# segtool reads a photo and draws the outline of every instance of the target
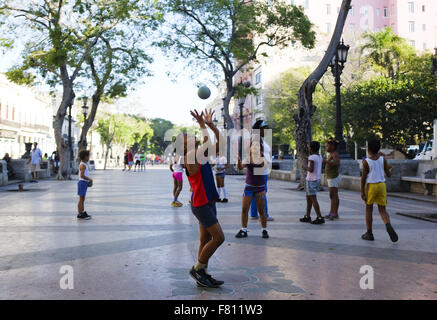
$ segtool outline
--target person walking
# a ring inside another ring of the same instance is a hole
[[[226,171],[228,167],[227,160],[228,159],[224,156],[220,156],[220,154],[217,154],[215,161],[214,168],[216,180],[217,188],[219,196],[218,202],[226,203],[228,202],[226,190],[225,185],[225,181]]]
[[[180,155],[176,154],[175,155],[172,159],[170,166],[170,170],[172,171],[173,183],[173,202],[170,204],[174,207],[182,207],[183,205],[179,200],[178,202],[178,198],[183,187],[183,171],[182,158]]]
[[[38,143],[34,141],[34,147],[31,151],[31,156],[29,160],[28,161],[28,165],[30,162],[32,178],[32,182],[38,182],[38,176],[42,159],[42,153],[40,149],[38,147]]]

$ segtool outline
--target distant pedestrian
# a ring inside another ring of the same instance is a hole
[[[125,171],[126,170],[129,163],[128,156],[129,150],[126,150],[124,154],[124,166],[122,171]]]
[[[337,148],[340,142],[332,138],[328,140],[326,147],[327,152],[329,152],[329,156],[328,159],[324,159],[322,163],[326,164],[325,171],[329,189],[329,193],[331,202],[330,213],[324,217],[330,220],[338,219],[339,217],[338,212],[340,201],[339,202],[338,190],[341,180],[341,176],[339,172],[340,164],[340,158],[337,152]]]
[[[306,215],[299,221],[305,223],[318,224],[324,224],[325,220],[321,214],[319,204],[317,198],[317,191],[321,184],[321,180],[322,158],[319,154],[320,147],[320,143],[316,141],[312,141],[309,146],[309,151],[310,155],[308,159],[308,166],[303,165],[303,168],[307,171],[306,184],[305,182],[306,190],[306,196],[307,206]],[[313,207],[317,215],[316,219],[312,221],[311,218],[311,211]]]
[[[90,173],[88,162],[90,158],[90,152],[87,150],[80,150],[79,155],[80,162],[79,169],[78,194],[79,197],[78,208],[78,213],[77,218],[81,220],[88,220],[92,217],[86,213],[84,206],[87,189],[93,185],[93,181],[90,177]]]
[[[172,203],[170,204],[174,207],[182,207],[183,205],[178,199],[179,195],[183,188],[183,167],[184,169],[182,162],[183,158],[180,156],[176,154],[173,158],[170,165],[170,170],[172,171],[173,183],[173,196],[174,198]]]
[[[228,167],[227,160],[227,158],[223,156],[220,156],[220,154],[217,154],[215,163],[214,168],[216,180],[217,188],[219,196],[218,202],[226,203],[228,202],[226,190],[225,185],[225,181],[226,171]]]
[[[40,149],[38,147],[38,143],[34,141],[34,147],[31,151],[31,156],[29,160],[28,161],[28,165],[30,162],[31,168],[31,172],[33,180],[33,182],[38,182],[38,176],[42,159],[42,153]]]
[[[145,172],[146,168],[146,155],[144,149],[140,154],[141,168],[142,172],[144,170]]]
[[[8,174],[8,179],[10,179],[14,177],[14,172],[11,164],[11,160],[12,160],[10,156],[9,157],[9,153],[5,153],[5,154],[2,160],[6,161]]]
[[[368,143],[367,149],[369,157],[363,161],[363,172],[361,180],[361,196],[366,205],[366,220],[367,232],[362,237],[363,240],[373,241],[374,239],[372,228],[373,220],[373,206],[376,202],[380,214],[392,242],[398,242],[398,236],[391,224],[389,215],[386,210],[387,196],[387,192],[384,173],[389,177],[391,176],[392,166],[387,163],[387,161],[380,152],[381,144],[379,140],[373,140]]]
[[[128,171],[131,171],[132,167],[134,164],[134,159],[133,155],[132,150],[129,150],[128,153]]]
[[[141,160],[139,152],[137,151],[134,156],[135,163],[134,170],[135,173],[138,168],[138,173],[140,170],[141,164]]]

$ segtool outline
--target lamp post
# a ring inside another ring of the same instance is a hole
[[[437,77],[437,48],[435,48],[435,53],[432,57],[432,74]]]
[[[242,155],[243,139],[243,125],[244,127],[243,120],[243,110],[246,98],[247,97],[243,97],[239,99],[240,115],[240,134],[239,151],[239,155],[240,159],[242,159]]]
[[[84,118],[84,126],[87,119],[88,111],[89,107],[87,106],[88,98],[86,97],[83,98],[83,103],[84,103],[82,107],[83,114]],[[85,141],[84,146],[86,150],[87,147],[87,143],[86,138],[85,136]]]
[[[73,97],[69,106],[68,121],[68,143],[70,156],[69,159],[69,169],[70,171],[72,167],[73,155],[72,136],[72,114],[71,116],[72,107],[74,104],[74,99]]]
[[[336,124],[335,137],[340,143],[338,152],[341,158],[345,159],[350,158],[350,155],[346,153],[346,144],[343,135],[342,111],[341,108],[341,75],[343,71],[345,64],[347,60],[348,53],[350,46],[344,44],[343,40],[338,46],[336,52],[331,61],[329,65],[331,69],[332,73],[335,78],[336,94]]]

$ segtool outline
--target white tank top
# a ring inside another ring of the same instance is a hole
[[[366,158],[366,161],[369,167],[369,174],[368,174],[366,182],[369,183],[381,183],[387,181],[385,180],[384,163],[384,159],[381,155],[378,160],[373,160],[369,158]]]
[[[182,157],[179,157],[178,161],[176,162],[178,163],[173,164],[173,168],[174,172],[183,172],[183,167],[181,163]]]
[[[85,165],[85,169],[84,176],[89,178],[90,177],[89,173],[89,169],[88,164],[84,162],[80,162],[80,164],[79,168],[82,164]],[[82,178],[79,175],[79,180],[82,181],[86,181],[86,180]]]

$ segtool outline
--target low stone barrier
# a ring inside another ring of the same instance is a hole
[[[19,180],[23,180],[27,182],[31,181],[31,176],[29,167],[26,159],[12,159],[10,163],[11,166],[15,175],[15,179]]]
[[[6,161],[2,160],[0,160],[0,186],[2,186],[7,185],[8,181],[8,176],[7,165]]]

